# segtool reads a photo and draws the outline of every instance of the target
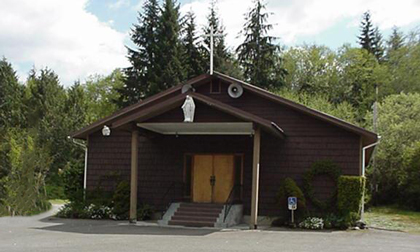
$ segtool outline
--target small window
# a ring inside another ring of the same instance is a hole
[[[213,80],[215,81],[211,81],[210,86],[210,93],[214,94],[218,94],[221,93],[221,82],[217,80]]]

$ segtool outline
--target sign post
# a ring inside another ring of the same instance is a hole
[[[288,197],[288,208],[291,212],[291,222],[294,223],[294,211],[297,210],[297,197]]]

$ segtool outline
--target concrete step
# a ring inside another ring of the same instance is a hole
[[[174,221],[188,221],[201,222],[203,221],[208,222],[212,222],[212,223],[216,222],[217,218],[217,217],[200,216],[196,216],[178,215],[174,215],[171,220]]]
[[[222,204],[203,203],[181,203],[180,206],[191,207],[195,207],[212,208],[219,208],[217,209],[223,208],[224,205]]]
[[[178,220],[170,220],[168,224],[171,225],[187,226],[190,227],[214,227],[214,222],[208,221],[196,221]]]
[[[215,224],[222,211],[224,206],[220,204],[195,203],[194,203],[181,203],[178,208],[172,216],[168,223],[170,225],[179,225],[193,227],[214,227]]]
[[[183,210],[185,211],[176,211],[174,214],[174,216],[189,216],[194,217],[194,216],[211,217],[215,217],[217,218],[220,214],[220,212],[201,212],[191,211],[187,211]]]
[[[223,208],[213,208],[198,206],[180,206],[178,209],[179,212],[195,212],[212,213],[221,212]]]

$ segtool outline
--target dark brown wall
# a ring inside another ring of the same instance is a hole
[[[261,149],[260,197],[259,211],[260,215],[273,215],[278,212],[275,197],[279,183],[284,177],[293,177],[301,186],[302,182],[302,175],[316,160],[332,160],[340,166],[344,174],[353,175],[359,175],[360,167],[360,137],[354,134],[310,116],[298,112],[285,106],[269,101],[247,91],[238,99],[232,99],[227,94],[227,84],[223,82],[221,94],[209,94],[209,84],[197,88],[197,92],[204,94],[210,97],[277,123],[285,132],[286,138],[282,140],[265,133],[262,134]],[[168,136],[151,139],[141,137],[139,145],[139,201],[157,205],[157,209],[172,201],[182,200],[182,189],[172,190],[161,205],[161,198],[172,181],[183,182],[183,155],[188,152],[195,153],[205,152],[220,153],[245,153],[244,172],[244,199],[245,214],[249,214],[251,191],[252,138],[248,136],[181,136],[177,138]],[[113,132],[111,137],[105,138],[98,134],[90,136],[89,141],[88,176],[88,188],[92,188],[98,181],[100,174],[104,174],[110,171],[119,170],[124,177],[128,180],[130,169],[130,134]],[[196,110],[196,119],[201,122],[208,121],[234,121],[235,119],[211,108],[198,103]],[[181,109],[177,109],[166,113],[152,120],[157,122],[168,121],[183,121]],[[326,197],[333,186],[331,182],[326,180],[315,181],[320,197]],[[101,183],[111,189],[112,182]]]
[[[183,185],[184,179],[184,154],[189,153],[209,153],[244,154],[244,175],[245,173],[244,197],[249,205],[248,198],[249,200],[251,190],[250,186],[252,158],[252,138],[248,136],[166,136],[150,138],[140,136],[139,141],[139,156],[138,163],[139,167],[138,186],[138,197],[140,202],[151,204],[160,210],[165,208],[171,202],[184,200],[184,189]],[[130,171],[130,133],[118,132],[112,132],[111,137],[104,137],[99,134],[92,135],[89,140],[88,171],[88,190],[92,190],[100,183],[102,188],[107,191],[113,191],[116,183],[106,177],[117,170],[121,175],[121,179],[129,181]],[[172,187],[171,186],[173,182],[177,182]],[[163,199],[166,192],[167,194]]]

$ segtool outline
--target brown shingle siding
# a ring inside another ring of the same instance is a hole
[[[222,83],[220,94],[208,94],[209,90],[207,85],[203,85],[197,88],[197,92],[208,96],[212,98],[276,123],[285,131],[286,139],[280,139],[263,132],[261,142],[260,197],[260,215],[270,215],[278,213],[278,207],[276,201],[276,194],[281,180],[286,177],[292,177],[302,186],[302,174],[309,169],[313,162],[320,160],[331,160],[340,166],[344,174],[353,175],[358,175],[360,168],[360,136],[328,123],[252,94],[245,90],[243,96],[238,99],[232,99],[227,94],[227,83]],[[138,192],[139,202],[151,204],[159,210],[165,208],[170,202],[183,200],[183,191],[181,185],[169,191],[167,196],[162,200],[163,195],[173,182],[182,183],[184,178],[183,169],[185,153],[244,153],[243,193],[245,214],[249,214],[249,209],[251,194],[252,138],[248,136],[176,136],[163,136],[152,138],[140,137],[139,139],[139,177]],[[130,146],[131,137],[129,132],[119,131],[113,131],[110,137],[103,137],[99,132],[89,136],[88,175],[88,189],[93,189],[104,176],[112,172],[119,172],[122,178],[128,181],[130,174]],[[227,121],[237,119],[213,109],[198,104],[196,111],[196,120],[202,122]],[[154,122],[175,121],[183,121],[182,109],[178,108],[149,120]],[[320,185],[320,193],[322,198],[333,186],[327,182]],[[105,182],[104,186],[106,190],[114,190],[115,183]]]

